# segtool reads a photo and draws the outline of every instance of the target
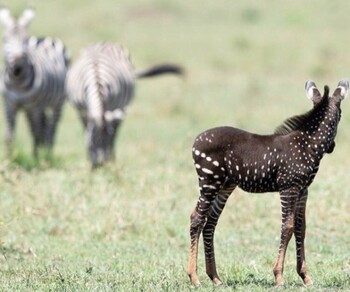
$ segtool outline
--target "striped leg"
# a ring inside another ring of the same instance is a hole
[[[86,111],[81,110],[81,111],[78,112],[80,119],[82,123],[84,129],[88,128],[87,127],[88,122],[87,115]]]
[[[312,280],[308,274],[307,269],[305,258],[304,242],[305,236],[306,223],[305,218],[305,212],[308,193],[307,188],[301,192],[296,204],[295,230],[294,233],[296,242],[297,264],[297,271],[300,276],[303,280],[305,285],[312,285]]]
[[[45,146],[47,147],[48,155],[51,155],[55,137],[57,126],[61,116],[61,106],[58,107],[50,110],[51,111],[46,123],[45,132]]]
[[[40,141],[40,145],[45,145],[46,137],[46,133],[47,121],[48,123],[47,117],[45,111],[42,111],[39,118],[40,128],[41,126]]]
[[[7,126],[6,129],[5,140],[7,153],[8,157],[11,153],[11,151],[13,140],[15,127],[15,123],[16,109],[13,105],[6,102],[5,110]]]
[[[94,168],[98,167],[102,165],[104,161],[104,141],[103,126],[99,124],[95,121],[92,118],[90,121],[89,119],[87,126],[88,146],[90,159],[92,164],[92,168]]]
[[[225,206],[227,200],[236,186],[234,185],[228,185],[227,187],[225,186],[220,190],[212,205],[208,218],[203,230],[203,236],[205,252],[206,264],[206,272],[216,286],[222,284],[217,272],[216,267],[214,245],[214,235],[216,226],[219,218]]]
[[[115,141],[117,137],[120,126],[122,122],[122,120],[114,120],[107,123],[106,124],[106,139],[104,147],[105,147],[105,155],[106,161],[114,161],[115,159],[115,154],[114,149]]]
[[[299,194],[298,190],[294,188],[284,190],[280,192],[281,207],[282,215],[281,240],[280,244],[279,253],[275,264],[273,270],[275,277],[275,285],[279,286],[283,285],[283,270],[285,257],[288,244],[292,236],[294,231],[295,217],[295,209],[297,198]]]
[[[200,196],[196,207],[191,215],[190,236],[191,240],[191,244],[189,260],[188,265],[188,274],[190,278],[191,283],[196,286],[199,286],[200,284],[197,274],[198,243],[200,235],[207,220],[209,211],[211,207],[214,200],[218,194],[220,187],[221,186],[208,183],[206,184],[207,180],[200,180]]]
[[[42,116],[40,111],[27,111],[26,113],[33,137],[33,154],[35,158],[38,158],[38,149],[41,143],[42,133],[42,123],[41,125],[42,120]]]

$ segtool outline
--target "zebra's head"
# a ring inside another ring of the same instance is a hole
[[[14,77],[17,77],[21,75],[24,67],[28,62],[28,38],[29,40],[28,31],[28,26],[31,21],[34,17],[35,13],[33,9],[29,8],[25,9],[20,17],[16,18],[12,17],[10,12],[8,8],[0,8],[0,21],[5,28],[3,37],[3,41],[4,45],[3,50],[4,60],[8,73]]]

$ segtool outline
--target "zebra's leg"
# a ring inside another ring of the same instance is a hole
[[[51,156],[54,143],[55,136],[58,123],[61,117],[62,109],[62,104],[61,104],[57,106],[58,107],[48,109],[47,115],[43,114],[47,120],[44,126],[45,140],[45,145],[47,148],[48,153],[46,155]]]
[[[46,129],[47,123],[48,121],[47,116],[44,110],[43,110],[38,117],[38,122],[40,123],[40,127],[42,130],[40,134],[40,143],[41,145],[45,145],[46,139]]]
[[[88,128],[87,127],[88,122],[87,115],[85,111],[81,111],[80,113],[79,111],[79,116],[82,123],[84,129]]]
[[[214,235],[216,226],[219,218],[225,206],[227,200],[237,185],[231,185],[228,183],[225,184],[221,190],[220,190],[213,203],[209,213],[208,218],[203,230],[203,237],[205,253],[206,268],[206,272],[216,286],[222,284],[217,272],[216,267],[215,257],[214,242]]]
[[[219,190],[221,186],[211,182],[213,180],[208,180],[200,177],[199,180],[200,190],[200,194],[199,199],[195,208],[191,215],[190,233],[191,243],[190,252],[188,266],[188,273],[191,283],[196,286],[199,286],[200,284],[197,274],[197,266],[198,248],[199,238],[205,224],[207,220],[208,214],[214,200],[218,194]],[[206,187],[210,185],[213,187]]]
[[[104,136],[103,129],[103,125],[97,122],[93,119],[89,119],[87,126],[87,132],[88,148],[90,160],[92,164],[93,169],[98,167],[102,165],[104,160],[104,146],[103,148],[105,138]]]
[[[297,266],[297,271],[301,278],[302,278],[305,285],[312,285],[312,280],[308,273],[305,259],[305,255],[304,244],[306,224],[305,217],[305,213],[306,205],[308,194],[308,190],[304,189],[300,194],[296,203],[295,227],[294,233],[296,242]]]
[[[8,102],[7,101],[5,105],[6,123],[6,129],[5,140],[7,151],[8,157],[11,153],[13,140],[15,128],[15,119],[17,111],[16,107]]]
[[[280,191],[281,209],[282,215],[281,238],[279,252],[276,262],[274,266],[273,270],[275,277],[275,285],[280,286],[284,284],[283,279],[283,270],[285,257],[288,244],[293,234],[295,226],[294,227],[295,221],[295,207],[297,198],[299,194],[299,190],[292,188]]]
[[[38,110],[33,110],[35,111],[26,111],[26,114],[29,125],[32,133],[33,139],[33,154],[36,159],[38,158],[38,148],[39,148],[42,136],[42,132],[43,130],[41,122],[42,120],[42,112]]]
[[[118,135],[118,133],[122,120],[117,119],[119,120],[114,120],[110,122],[106,122],[106,137],[107,137],[105,145],[105,153],[106,159],[107,161],[111,161],[115,160],[115,154],[114,149],[115,141]]]

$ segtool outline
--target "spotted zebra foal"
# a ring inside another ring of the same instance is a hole
[[[182,74],[182,70],[179,66],[166,64],[157,66],[140,72],[135,72],[127,51],[118,45],[105,42],[91,45],[82,51],[79,57],[69,70],[67,77],[67,87],[68,99],[77,110],[86,132],[87,136],[88,150],[91,163],[93,168],[100,166],[104,163],[114,159],[114,142],[119,128],[126,114],[126,110],[134,95],[135,81],[138,78],[150,77],[165,73]]]
[[[199,135],[196,139],[193,146],[193,158],[199,181],[200,196],[196,207],[191,215],[190,235],[191,244],[188,268],[188,274],[193,285],[200,285],[197,273],[198,239],[203,232],[206,268],[206,273],[216,285],[222,284],[216,269],[213,239],[216,225],[227,200],[232,192],[237,186],[245,191],[258,193],[267,192],[280,192],[282,219],[281,238],[278,256],[273,269],[276,287],[284,284],[282,274],[287,246],[293,234],[296,241],[297,271],[306,286],[313,283],[308,273],[305,260],[304,243],[306,222],[305,221],[305,210],[308,193],[308,188],[312,182],[318,170],[320,162],[324,154],[332,152],[334,147],[334,141],[341,116],[340,102],[348,95],[349,84],[348,80],[341,80],[332,96],[329,96],[329,88],[325,85],[324,96],[321,95],[314,82],[308,81],[305,86],[307,95],[314,103],[313,108],[307,113],[287,119],[272,135],[262,135],[254,134],[238,129],[230,127],[221,127],[208,130]]]
[[[64,88],[65,80],[68,64],[68,57],[64,46],[59,39],[28,37],[28,26],[34,17],[35,13],[33,9],[29,8],[25,9],[21,16],[17,19],[11,16],[10,11],[6,8],[0,8],[0,21],[5,28],[3,40],[4,45],[3,50],[4,63],[5,67],[1,80],[2,90],[5,100],[5,106],[7,126],[6,135],[6,143],[9,151],[11,148],[15,127],[15,121],[16,115],[19,110],[24,110],[33,136],[34,152],[34,156],[37,158],[39,146],[45,146],[50,153],[54,142],[54,140],[57,124],[60,118],[62,108],[65,97]]]

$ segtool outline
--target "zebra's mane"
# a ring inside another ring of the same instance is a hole
[[[287,119],[279,126],[275,129],[274,134],[279,135],[285,135],[297,130],[300,130],[310,118],[324,103],[328,101],[329,90],[329,86],[325,86],[324,90],[324,94],[320,101],[316,104],[314,106],[311,110],[301,115],[299,115],[293,116]]]

